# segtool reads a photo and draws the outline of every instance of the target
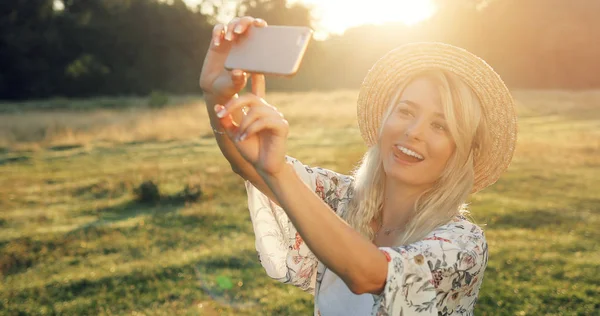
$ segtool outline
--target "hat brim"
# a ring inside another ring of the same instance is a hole
[[[474,168],[475,176],[472,194],[496,182],[500,175],[508,168],[514,152],[517,135],[517,121],[515,103],[508,88],[497,73],[485,61],[473,54],[461,48],[442,43],[421,42],[404,45],[391,51],[381,58],[369,71],[364,80],[359,93],[357,108],[358,123],[361,134],[366,143],[370,147],[377,143],[379,129],[383,115],[400,85],[415,75],[424,71],[436,69],[455,74],[469,86],[479,98],[490,137],[490,144],[474,150]]]

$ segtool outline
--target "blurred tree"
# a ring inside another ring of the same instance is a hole
[[[242,0],[237,11],[237,16],[241,16],[246,15],[264,19],[271,25],[307,26],[310,27],[312,21],[310,8],[298,2],[291,5],[288,4],[286,0]]]
[[[21,99],[60,96],[124,95],[131,94],[146,95],[153,91],[164,91],[168,93],[198,93],[197,80],[201,65],[210,40],[212,28],[220,11],[229,9],[227,0],[204,0],[198,7],[213,6],[211,14],[188,8],[182,0],[63,0],[61,10],[54,9],[54,0],[15,0],[0,2],[0,99]],[[368,70],[376,60],[391,49],[404,43],[416,41],[443,41],[463,47],[482,57],[494,67],[511,87],[528,88],[600,88],[600,58],[600,20],[596,16],[600,9],[600,1],[578,0],[434,0],[438,6],[437,13],[428,20],[410,27],[400,23],[391,23],[353,27],[324,41],[312,41],[298,75],[291,79],[268,78],[269,89],[315,89],[357,88]],[[292,25],[311,26],[311,9],[296,2],[290,5],[286,0],[241,0],[234,10],[238,15],[250,15],[263,18],[272,25]]]
[[[55,95],[82,96],[113,94],[147,94],[154,90],[165,90],[173,93],[196,92],[198,73],[209,42],[212,26],[208,21],[208,17],[197,11],[189,10],[182,0],[175,0],[170,4],[156,0],[64,0],[64,9],[59,11],[53,10],[53,0],[36,0],[32,1],[7,1],[0,4],[0,26],[2,30],[0,37],[0,98],[7,99],[46,97]]]
[[[19,1],[0,1],[0,98],[13,99],[31,95],[46,95],[52,92],[54,81],[60,72],[55,66],[63,61],[62,39],[58,33],[54,19],[53,0],[21,0]]]
[[[323,87],[357,88],[366,72],[376,60],[391,49],[407,42],[420,41],[440,41],[463,47],[483,58],[493,66],[510,86],[516,88],[560,88],[575,89],[600,87],[600,78],[596,75],[600,70],[600,52],[600,20],[594,17],[600,10],[600,1],[575,0],[571,1],[553,0],[437,0],[438,10],[433,17],[409,28],[401,23],[388,23],[376,26],[360,26],[349,29],[341,36],[334,36],[322,43],[324,55],[328,61],[319,60],[320,65],[327,70],[312,78],[312,86]]]
[[[93,61],[84,76],[70,77],[74,88],[69,94],[93,95],[99,91],[109,94],[146,94],[154,90],[164,90],[176,93],[190,92],[197,87],[197,78],[201,63],[209,41],[212,27],[201,13],[189,10],[183,1],[177,0],[169,4],[163,2],[147,0],[130,0],[126,1],[110,0],[99,1],[71,0],[71,4],[65,5],[65,12],[73,14],[81,21],[75,36],[71,37],[73,45],[78,47],[81,55]],[[80,57],[73,61],[79,64]]]

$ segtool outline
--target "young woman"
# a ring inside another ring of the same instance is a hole
[[[315,315],[429,315],[472,314],[488,259],[488,248],[482,229],[465,218],[467,196],[495,182],[511,161],[516,139],[516,118],[511,95],[499,76],[482,60],[461,48],[439,43],[417,43],[405,45],[388,53],[373,66],[363,82],[358,101],[358,125],[368,149],[359,168],[350,176],[319,168],[308,167],[285,155],[288,124],[282,114],[265,100],[264,76],[255,74],[246,74],[239,70],[225,71],[223,65],[232,41],[241,36],[250,25],[266,26],[264,21],[250,17],[235,18],[227,25],[216,25],[200,79],[200,85],[204,92],[211,123],[219,146],[235,172],[245,179],[251,216],[261,263],[270,277],[299,287],[315,295]],[[238,97],[249,76],[252,76],[252,93]]]

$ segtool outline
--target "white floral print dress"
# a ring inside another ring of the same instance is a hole
[[[287,284],[292,284],[315,296],[314,315],[348,315],[348,311],[373,315],[472,315],[488,260],[488,247],[482,229],[461,216],[454,217],[449,223],[439,227],[422,240],[406,246],[378,248],[386,255],[389,264],[386,284],[382,293],[375,295],[370,294],[356,295],[349,291],[343,282],[320,262],[307,246],[283,210],[270,200],[250,183],[246,182],[250,214],[256,238],[255,243],[261,264],[271,278]],[[291,164],[300,178],[339,215],[343,214],[352,194],[351,189],[352,177],[340,174],[321,168],[311,168],[290,157],[286,157],[287,163]]]

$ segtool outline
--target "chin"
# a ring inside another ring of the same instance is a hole
[[[412,185],[422,185],[422,179],[419,179],[423,172],[418,171],[423,168],[412,168],[415,166],[408,166],[397,163],[392,157],[387,165],[384,163],[384,170],[386,177],[393,179],[398,182],[400,182]]]
[[[419,187],[428,186],[433,184],[433,181],[423,181],[428,179],[424,179],[423,175],[429,173],[427,165],[422,162],[412,165],[408,165],[399,163],[392,154],[386,165],[384,162],[384,171],[387,177],[397,182],[412,186]]]
[[[416,179],[416,177],[414,177],[404,174],[396,174],[398,173],[390,175],[390,176],[394,181],[410,186],[418,187],[422,187],[426,185],[428,184],[423,182],[422,183],[422,179]]]

